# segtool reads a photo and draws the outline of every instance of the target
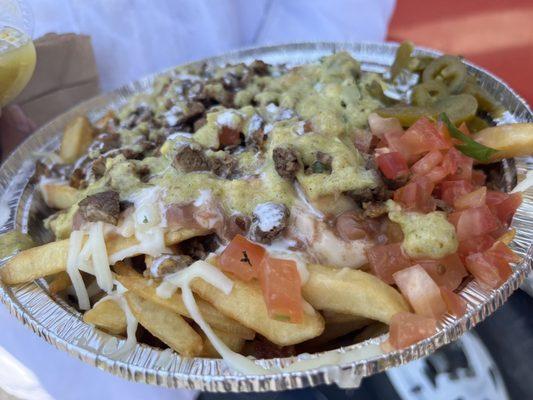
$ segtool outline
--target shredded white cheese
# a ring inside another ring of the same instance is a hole
[[[309,212],[311,214],[318,218],[320,220],[324,219],[324,214],[310,203],[302,188],[300,184],[296,182],[294,186],[298,197],[300,201]]]
[[[116,357],[120,357],[132,351],[135,347],[137,343],[136,332],[138,326],[138,322],[131,311],[127,302],[123,295],[127,290],[120,283],[116,282],[115,283],[117,287],[116,291],[100,299],[94,306],[104,301],[110,300],[114,301],[118,304],[125,314],[127,327],[126,328],[127,338],[124,345],[111,352],[106,354],[107,356]]]
[[[106,248],[103,232],[103,222],[95,222],[91,227],[89,233],[89,240],[91,243],[92,250],[91,255],[94,272],[98,286],[107,293],[111,292],[113,288],[113,280]]]
[[[79,308],[83,310],[90,310],[90,305],[88,293],[79,270],[79,263],[78,261],[84,235],[83,231],[73,231],[70,236],[69,243],[69,247],[67,259],[67,272],[73,285],[78,302]]]
[[[230,367],[242,373],[258,375],[273,372],[258,365],[252,360],[242,355],[231,350],[214,332],[204,319],[199,311],[196,301],[190,288],[190,282],[197,277],[203,279],[227,295],[232,291],[233,283],[230,279],[214,266],[202,260],[194,262],[190,267],[171,275],[165,277],[165,281],[157,289],[157,294],[163,297],[168,295],[171,287],[180,288],[185,306],[193,319],[203,331],[218,352]]]

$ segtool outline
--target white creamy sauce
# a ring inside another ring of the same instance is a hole
[[[173,252],[165,246],[165,229],[167,225],[163,203],[160,199],[162,194],[162,189],[157,187],[151,187],[142,189],[134,194],[128,199],[134,203],[134,210],[132,216],[134,227],[134,234],[138,242],[138,244],[119,251],[109,256],[110,263],[113,264],[124,259],[140,254],[147,254],[155,257],[165,253]]]
[[[190,139],[194,138],[193,137],[193,134],[186,132],[176,132],[169,135],[168,134],[167,140],[173,140],[179,137]]]
[[[263,122],[263,120],[258,114],[254,114],[250,119],[248,125],[248,131],[249,133],[253,133],[259,130],[260,129]]]
[[[301,136],[305,134],[305,122],[303,121],[301,121],[296,124],[295,131],[297,135]]]
[[[294,186],[299,200],[308,211],[309,213],[313,215],[317,218],[321,220],[324,218],[324,214],[310,203],[301,186],[298,182],[295,182]]]
[[[283,209],[276,204],[269,202],[263,203],[257,205],[252,213],[258,218],[258,225],[261,231],[266,232],[270,231],[281,224],[285,216]]]
[[[196,207],[200,207],[205,205],[209,202],[211,201],[211,190],[207,189],[203,190],[200,190],[200,194],[199,195],[195,200],[193,204]]]
[[[225,111],[220,113],[217,117],[217,118],[216,122],[218,126],[225,126],[234,129],[238,129],[240,123],[242,119],[240,115],[237,112],[229,110],[231,111]]]

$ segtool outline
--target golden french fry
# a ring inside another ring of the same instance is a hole
[[[127,326],[126,317],[123,310],[117,302],[111,299],[105,300],[97,304],[91,309],[86,312],[83,317],[84,322],[93,325],[97,328],[114,335],[125,335]]]
[[[202,339],[198,333],[178,314],[168,310],[139,296],[132,292],[128,291],[125,296],[131,311],[140,324],[145,328],[153,335],[158,338],[179,354],[184,356],[191,357],[197,356],[202,353],[203,343]]]
[[[149,280],[145,278],[130,267],[122,263],[117,263],[114,268],[117,273],[116,278],[124,287],[142,297],[183,316],[190,318],[191,317],[185,305],[179,292],[174,293],[170,298],[166,299],[159,296],[156,294],[157,284],[155,283],[150,284]],[[255,332],[221,313],[210,304],[203,300],[197,299],[198,308],[204,318],[209,325],[216,329],[241,338],[249,340],[255,338]]]
[[[0,279],[7,284],[17,284],[27,282],[66,270],[69,245],[69,239],[49,243],[22,251],[6,262],[6,263],[0,270]],[[138,244],[136,238],[132,236],[127,238],[117,235],[106,238],[106,247],[109,256],[120,251]],[[181,237],[181,241],[194,236],[203,231],[187,229],[177,231],[169,231],[165,236],[165,241],[167,245],[177,244],[174,240]]]
[[[473,135],[473,139],[480,143],[495,149],[498,151],[490,161],[491,162],[497,161],[506,158],[518,157],[522,156],[533,155],[533,123],[515,123],[517,124],[501,125],[483,129]]]
[[[70,207],[74,204],[79,200],[79,191],[76,189],[64,183],[57,183],[52,182],[48,183],[44,183],[40,185],[40,189],[44,200],[47,205],[52,208],[59,209],[66,209]]]
[[[52,279],[48,285],[50,293],[55,294],[56,294],[65,290],[71,285],[71,281],[69,275],[65,272],[59,272],[59,273],[52,277]]]
[[[104,131],[111,120],[115,118],[115,112],[112,110],[108,110],[104,116],[103,116],[95,122],[94,122],[93,126],[99,131]]]
[[[0,277],[5,284],[16,284],[31,281],[38,278],[58,273],[66,270],[69,242],[68,240],[64,240],[50,243],[22,251],[12,258],[8,260],[4,266],[0,270]]]
[[[244,345],[245,341],[244,339],[233,334],[213,329],[215,333],[220,339],[223,342],[234,352],[241,352]],[[203,340],[204,346],[200,357],[209,358],[219,358],[221,357],[207,337],[203,332],[199,334]]]
[[[395,289],[371,274],[356,270],[344,268],[340,269],[313,264],[309,264],[308,268],[310,275],[309,279],[302,288],[303,297],[315,308],[321,310],[331,310],[339,313],[355,315],[388,323],[393,315],[399,312],[409,310],[404,298]]]
[[[71,163],[83,155],[92,141],[94,130],[86,116],[79,116],[68,124],[64,131],[59,153],[60,157],[67,163]]]
[[[191,287],[195,293],[208,302],[225,315],[236,320],[242,324],[262,335],[272,342],[280,346],[285,346],[303,342],[321,334],[324,328],[324,321],[318,311],[311,315],[305,313],[303,323],[297,324],[277,320],[269,317],[260,286],[257,282],[245,282],[234,280],[233,288],[229,295],[224,294],[223,292],[201,279],[196,279],[191,282]]]

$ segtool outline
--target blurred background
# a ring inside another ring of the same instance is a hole
[[[533,96],[530,74],[533,66],[533,0],[323,0],[174,0],[36,0],[28,1],[0,0],[0,26],[22,5],[26,33],[33,38],[37,60],[31,81],[19,95],[2,108],[0,116],[0,158],[5,158],[15,146],[40,126],[81,101],[144,76],[178,64],[244,47],[306,41],[412,41],[416,44],[463,56],[500,77],[531,103]],[[527,315],[533,310],[533,299],[519,290],[495,315],[475,329],[476,333],[424,360],[365,380],[359,390],[345,391],[332,387],[278,394],[254,395],[254,399],[314,398],[319,399],[533,399],[531,379],[533,344],[533,324]],[[0,398],[43,399],[127,398],[132,399],[158,398],[179,399],[243,399],[251,396],[225,396],[170,390],[126,382],[88,366],[53,348],[24,328],[2,307],[0,313]],[[0,76],[6,70],[0,61]]]

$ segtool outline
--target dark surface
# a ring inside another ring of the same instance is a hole
[[[475,329],[497,364],[505,381],[511,400],[533,399],[533,335],[533,321],[530,317],[533,310],[533,298],[519,289],[501,309],[480,324]],[[399,398],[385,373],[381,373],[372,377],[364,379],[360,388],[356,390],[341,390],[335,386],[324,386],[316,388],[279,393],[245,394],[201,394],[200,400],[281,400],[298,399],[320,400],[331,399],[355,399],[359,400],[376,399],[395,400]]]

